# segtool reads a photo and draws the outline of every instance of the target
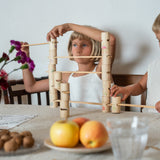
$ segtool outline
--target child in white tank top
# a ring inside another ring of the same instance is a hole
[[[74,31],[71,35],[69,41],[68,48],[69,56],[101,56],[101,30],[92,27],[79,25],[75,24],[67,23],[57,26],[55,26],[47,35],[47,39],[49,42],[51,38],[55,39],[56,38],[63,35],[65,33],[69,31]],[[70,84],[70,100],[79,101],[94,102],[101,103],[102,95],[102,87],[101,74],[92,73],[88,74],[76,73],[70,75],[70,73],[63,73],[62,76],[62,81],[65,82],[69,82]],[[32,74],[27,70],[26,69],[23,73],[25,88],[28,92],[42,91],[50,89],[49,88],[49,81],[47,80],[39,81],[35,81],[35,80]],[[76,59],[71,58],[70,60],[73,60],[77,62],[78,67],[78,71],[80,71],[93,72],[91,71],[101,72],[101,68],[102,60],[98,58],[74,58]],[[115,39],[114,35],[110,34],[109,33],[110,41],[110,50],[112,57],[112,61],[113,63],[115,52]],[[101,106],[92,105],[76,104],[70,104],[74,107],[84,107],[97,108],[101,108]],[[23,47],[22,50],[25,51],[28,56],[29,56],[29,52],[28,47]]]
[[[70,99],[73,101],[93,102],[97,103],[101,103],[102,95],[102,80],[96,75],[98,74],[89,74],[77,77],[73,77],[73,74],[71,74],[68,81],[70,84],[70,91],[72,94],[70,95]],[[82,107],[82,104],[76,103],[71,103],[71,107]],[[93,105],[92,108],[97,108],[101,109],[103,107],[99,105]],[[92,106],[89,104],[83,104],[83,107],[89,108]],[[93,71],[94,72],[96,72],[96,66]]]

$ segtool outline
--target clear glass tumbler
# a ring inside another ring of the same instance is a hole
[[[115,118],[111,118],[107,119],[107,122],[106,127],[108,131],[113,153],[116,160],[141,160],[142,156],[143,156],[143,152],[147,143],[148,135],[148,120],[147,122],[146,118],[139,118],[135,116],[136,117],[118,118],[120,119]]]

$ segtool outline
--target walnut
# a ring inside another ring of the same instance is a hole
[[[0,149],[2,149],[4,144],[4,141],[0,139]]]
[[[2,129],[0,132],[0,136],[4,135],[5,134],[9,134],[10,133],[9,130],[5,129]]]
[[[15,151],[18,149],[18,144],[14,141],[16,140],[12,139],[4,143],[4,149],[6,152],[10,152]]]
[[[1,140],[3,140],[5,142],[11,139],[10,135],[6,134],[5,134],[1,136]]]
[[[17,136],[18,135],[20,134],[17,132],[10,132],[10,136],[13,137]]]
[[[25,148],[29,148],[33,146],[34,144],[34,140],[32,136],[27,136],[23,138],[23,147]]]
[[[32,133],[29,131],[24,131],[19,134],[23,137],[28,136],[32,136]]]
[[[20,135],[16,135],[18,136],[14,136],[13,138],[18,145],[18,147],[19,149],[22,144],[22,136]]]

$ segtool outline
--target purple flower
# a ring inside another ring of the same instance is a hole
[[[26,62],[28,65],[28,67],[31,72],[34,70],[35,66],[34,61],[33,63],[33,59],[32,61],[28,56]]]
[[[21,48],[21,43],[19,41],[11,40],[10,42],[12,47],[13,45],[18,52]]]
[[[20,51],[18,51],[16,55],[17,58],[19,55],[20,59],[19,58],[18,63],[22,63],[23,64],[27,61],[27,57],[25,53],[26,52]]]
[[[4,51],[2,56],[5,60],[6,61],[10,60],[9,59],[9,57]]]

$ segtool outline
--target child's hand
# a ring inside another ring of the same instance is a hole
[[[29,56],[29,47],[27,46],[22,46],[24,45],[28,45],[28,43],[26,42],[21,42],[21,51],[25,52],[28,58]]]
[[[156,110],[160,113],[160,101],[158,101],[155,105]]]
[[[117,96],[118,94],[122,94],[123,95],[122,100],[123,101],[127,99],[127,98],[130,94],[130,93],[127,87],[122,87],[115,85],[111,88],[111,94],[109,95],[113,96]]]
[[[60,36],[64,36],[62,35],[68,31],[70,31],[69,23],[68,25],[67,23],[65,24],[59,25],[54,27],[47,35],[47,41],[50,41],[52,39],[50,38],[55,39]]]

